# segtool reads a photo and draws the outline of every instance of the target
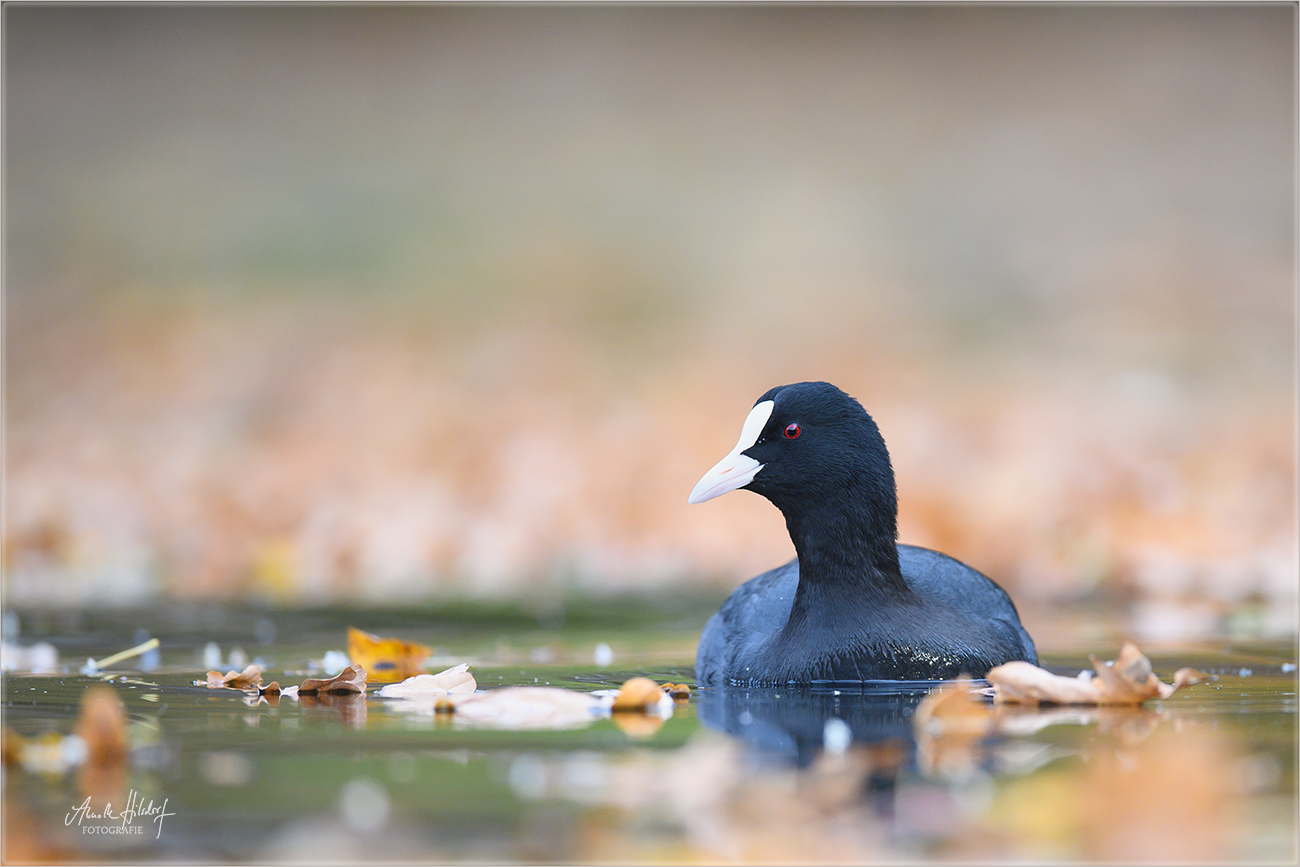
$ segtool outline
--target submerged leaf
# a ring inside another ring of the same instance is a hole
[[[961,679],[950,684],[946,684],[931,692],[919,703],[913,715],[913,724],[918,734],[927,734],[932,736],[949,735],[983,735],[991,730],[993,723],[992,709],[974,692],[975,683],[968,679]]]
[[[129,747],[127,736],[127,716],[121,699],[112,688],[100,685],[89,688],[82,697],[80,713],[74,732],[83,740],[86,749],[85,758],[87,763],[99,765],[111,765],[125,763]]]
[[[109,799],[120,797],[125,784],[130,745],[127,733],[127,716],[123,702],[117,692],[107,686],[97,685],[87,690],[82,698],[80,713],[74,731],[84,745],[84,758],[77,776],[78,789],[84,794]]]
[[[435,674],[422,674],[407,678],[400,683],[390,684],[381,688],[378,694],[386,698],[404,698],[411,699],[444,697],[450,694],[472,694],[477,688],[477,684],[472,674],[469,673],[469,664],[462,663]]]
[[[241,672],[230,671],[226,675],[222,675],[217,671],[208,671],[206,685],[210,688],[226,688],[246,690],[259,688],[262,682],[260,668],[255,664],[250,664]]]
[[[431,653],[431,648],[424,645],[392,638],[382,638],[349,626],[348,633],[348,654],[352,662],[368,670],[371,681],[380,682],[393,682],[400,681],[418,674]]]
[[[994,729],[995,717],[992,708],[984,702],[974,684],[968,677],[948,683],[929,693],[917,707],[913,715],[913,725],[916,735],[918,765],[928,773],[937,773],[947,777],[966,778],[980,765],[983,753],[981,746]]]
[[[367,677],[367,672],[363,667],[354,664],[347,667],[339,675],[329,679],[321,679],[307,678],[297,689],[295,695],[327,694],[332,695],[361,694],[365,692]],[[284,694],[288,695],[290,691],[284,690]]]
[[[1089,656],[1097,676],[1091,677],[1084,673],[1074,678],[1059,676],[1024,661],[1006,663],[989,671],[985,678],[993,685],[995,701],[1001,703],[1036,703],[1094,705],[1136,705],[1154,697],[1167,698],[1179,689],[1206,679],[1206,675],[1189,668],[1178,669],[1171,684],[1162,683],[1154,674],[1149,661],[1133,643],[1126,642],[1114,663],[1103,663]]]

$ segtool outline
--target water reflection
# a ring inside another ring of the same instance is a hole
[[[340,722],[350,729],[365,729],[367,716],[367,702],[364,694],[322,694],[316,695],[300,694],[298,698],[303,717],[308,720]]]
[[[726,733],[743,741],[755,759],[807,767],[825,747],[834,752],[843,752],[850,742],[864,744],[891,744],[902,750],[909,761],[914,757],[916,744],[912,729],[912,717],[918,704],[936,684],[929,682],[870,682],[850,685],[771,688],[730,687],[701,688],[696,697],[698,717],[706,727]]]

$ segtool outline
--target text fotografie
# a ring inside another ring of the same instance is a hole
[[[120,813],[115,813],[111,802],[106,803],[103,809],[97,811],[92,808],[92,799],[89,795],[81,804],[74,807],[65,817],[65,827],[76,823],[85,832],[123,834],[138,834],[143,832],[143,827],[135,825],[137,819],[152,819],[157,827],[156,838],[160,838],[163,819],[176,814],[166,810],[168,801],[165,797],[159,806],[152,798],[146,803],[133,788],[128,794],[126,807]],[[116,823],[112,825],[83,825],[87,820]]]

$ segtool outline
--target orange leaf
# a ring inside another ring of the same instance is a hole
[[[690,687],[686,684],[664,683],[660,689],[676,701],[680,702],[689,701],[690,695]]]
[[[364,693],[367,679],[367,674],[364,668],[354,664],[347,667],[339,675],[329,679],[307,679],[298,687],[298,694],[320,694],[339,695]]]
[[[992,711],[973,691],[974,683],[966,677],[944,685],[926,695],[914,711],[913,724],[917,732],[934,736],[947,735],[964,735],[983,736],[991,730],[993,721]]]
[[[424,662],[431,653],[431,648],[424,645],[392,638],[381,638],[350,626],[348,632],[348,654],[352,662],[368,671],[373,682],[397,682],[420,673]]]
[[[982,758],[981,743],[994,729],[994,712],[981,698],[971,679],[963,677],[928,694],[917,707],[913,715],[913,723],[917,738],[917,763],[926,772],[936,772],[946,776],[965,777],[977,768]]]
[[[634,677],[623,684],[613,702],[612,710],[617,712],[621,711],[638,710],[643,711],[657,706],[663,693],[657,683],[649,678],[641,677]]]

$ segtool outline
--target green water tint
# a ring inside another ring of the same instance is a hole
[[[225,652],[236,642],[265,663],[264,679],[300,683],[311,658],[343,645],[346,624],[433,642],[436,658],[470,661],[480,689],[539,684],[586,691],[615,687],[632,675],[689,682],[694,637],[689,617],[606,623],[568,612],[559,628],[543,629],[534,616],[465,618],[455,630],[371,614],[281,613],[234,617],[205,626],[137,615],[161,640],[161,663],[151,672],[120,670],[93,678],[76,672],[87,656],[121,650],[137,635],[118,614],[63,613],[23,616],[24,644],[45,636],[61,650],[58,674],[4,676],[4,725],[24,738],[72,731],[86,688],[107,682],[127,708],[132,751],[126,786],[138,804],[166,805],[160,825],[144,814],[133,820],[143,833],[110,835],[84,830],[97,822],[74,814],[85,799],[76,772],[41,774],[10,765],[4,773],[7,834],[20,824],[66,859],[117,862],[245,861],[586,863],[751,861],[1066,860],[1294,862],[1296,855],[1296,653],[1292,643],[1196,646],[1147,652],[1160,677],[1189,665],[1219,677],[1138,709],[1061,708],[1011,711],[1011,728],[996,738],[916,740],[910,718],[924,691],[908,687],[697,691],[664,722],[600,717],[573,729],[517,731],[475,727],[409,703],[366,697],[270,704],[239,692],[198,687],[202,644],[215,639]],[[1085,654],[1044,654],[1048,667],[1069,675],[1088,666]],[[595,665],[591,649],[602,639],[615,649],[611,666]],[[264,618],[274,622],[272,641],[259,645],[251,630]],[[81,629],[74,634],[50,631],[71,617]]]

